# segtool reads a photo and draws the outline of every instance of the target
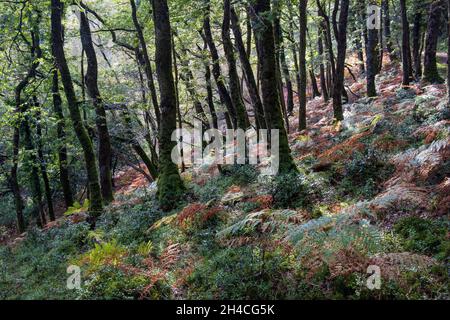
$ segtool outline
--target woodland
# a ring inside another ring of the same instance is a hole
[[[449,300],[450,199],[450,0],[0,0],[0,300],[297,300]],[[274,175],[265,174],[269,162],[225,164],[212,160],[199,163],[173,162],[173,151],[189,153],[187,136],[172,134],[179,129],[193,129],[198,122],[203,131],[278,132],[278,172]]]

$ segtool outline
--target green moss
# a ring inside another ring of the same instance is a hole
[[[184,184],[181,179],[176,166],[172,162],[170,165],[166,164],[168,170],[161,169],[161,173],[158,179],[158,189],[157,196],[160,206],[163,211],[169,211],[175,208],[179,205],[181,198],[185,190]]]

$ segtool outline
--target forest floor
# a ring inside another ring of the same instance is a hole
[[[324,299],[449,299],[449,265],[450,239],[448,215],[450,210],[450,134],[445,85],[413,86],[401,89],[401,73],[396,66],[386,64],[377,79],[379,98],[365,99],[365,80],[347,78],[351,91],[349,104],[345,105],[345,121],[334,124],[332,104],[317,98],[308,103],[308,131],[296,132],[297,117],[291,117],[290,145],[300,172],[271,179],[260,176],[258,170],[249,166],[227,167],[220,174],[213,165],[189,170],[182,175],[187,187],[186,203],[168,215],[161,212],[155,202],[156,187],[132,169],[122,172],[116,179],[117,190],[116,199],[101,218],[95,231],[89,231],[84,207],[75,208],[42,231],[34,230],[0,247],[0,298],[83,299]],[[68,265],[81,266],[82,285],[80,290],[69,290],[66,286]],[[367,283],[369,266],[381,272],[381,288],[374,290]]]

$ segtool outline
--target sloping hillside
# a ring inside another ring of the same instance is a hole
[[[386,65],[377,80],[380,96],[373,99],[364,98],[365,83],[362,78],[353,81],[348,74],[351,92],[350,103],[345,106],[345,122],[333,123],[333,106],[318,98],[308,103],[308,131],[290,134],[290,145],[301,174],[284,175],[273,179],[259,176],[259,169],[249,166],[224,167],[220,174],[215,166],[190,169],[181,175],[189,190],[184,205],[167,215],[159,211],[155,198],[156,186],[132,168],[116,177],[117,199],[99,220],[96,231],[89,231],[84,207],[74,208],[43,230],[31,230],[19,238],[10,239],[0,247],[0,298],[59,298],[216,299],[312,299],[335,298],[358,299],[448,299],[448,262],[450,246],[448,215],[450,211],[450,127],[445,102],[445,85],[435,85],[400,89],[401,74],[394,66]],[[66,286],[68,265],[81,266],[81,290],[68,290]],[[381,289],[371,290],[368,286],[368,266],[380,267]],[[297,126],[293,116],[291,127]]]

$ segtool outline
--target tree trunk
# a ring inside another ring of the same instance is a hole
[[[256,81],[251,64],[250,63],[248,54],[249,50],[248,43],[247,46],[247,50],[245,49],[241,31],[239,24],[239,20],[234,8],[231,8],[231,19],[233,32],[237,49],[239,53],[240,60],[245,77],[245,79],[254,110],[256,122],[258,128],[263,129],[268,128],[265,122],[263,108]],[[251,37],[251,32],[246,36]]]
[[[367,75],[366,73],[367,81],[367,97],[375,97],[377,94],[376,90],[375,77],[377,73],[378,59],[377,49],[378,43],[378,29],[368,29],[368,36],[366,57],[367,61],[366,65]]]
[[[343,113],[342,102],[342,94],[344,90],[344,74],[346,54],[347,44],[347,26],[348,20],[349,0],[340,0],[340,10],[338,30],[338,39],[337,37],[338,49],[336,67],[336,76],[334,80],[333,101],[334,116],[336,120],[340,121],[344,119]]]
[[[445,82],[440,75],[437,66],[436,54],[437,50],[438,38],[439,37],[442,20],[442,16],[444,12],[445,6],[445,2],[442,0],[438,0],[433,2],[430,6],[429,18],[428,20],[426,41],[425,48],[424,66],[423,79],[427,82],[437,84]]]
[[[325,34],[324,40],[328,58],[327,71],[327,84],[329,89],[329,93],[332,98],[333,95],[334,83],[336,76],[336,67],[335,60],[331,30],[330,19],[324,10],[319,0],[315,0],[318,8],[318,14],[322,19],[320,25]]]
[[[60,0],[51,0],[51,7],[52,50],[61,75],[61,79],[63,84],[68,104],[70,115],[76,135],[83,149],[88,179],[90,199],[90,218],[91,226],[94,227],[96,220],[103,210],[102,198],[94,150],[93,146],[82,120],[69,68],[65,57],[62,26],[62,18],[63,6]]]
[[[286,54],[284,46],[284,41],[283,32],[281,27],[280,16],[282,14],[280,0],[276,0],[276,16],[274,20],[274,29],[277,46],[278,55],[280,63],[281,69],[283,75],[287,93],[286,100],[286,109],[288,114],[292,113],[294,108],[293,92],[293,88],[289,70],[288,65],[286,59]],[[282,96],[284,100],[284,92],[282,92]]]
[[[160,152],[159,163],[158,198],[161,209],[165,211],[169,211],[177,206],[184,188],[177,166],[172,160],[171,156],[172,150],[176,147],[176,143],[172,141],[171,137],[177,126],[176,121],[176,97],[173,73],[171,30],[167,0],[153,0],[152,3],[155,28],[156,67],[157,71],[160,94],[161,121],[160,130],[159,148]]]
[[[377,74],[380,74],[381,70],[382,71],[384,56],[383,37],[383,25],[381,25],[381,29],[378,31],[377,48],[378,46],[377,58],[378,56],[377,63]],[[383,24],[383,11],[381,7],[379,19],[380,17],[380,23]]]
[[[214,42],[210,24],[210,1],[208,0],[206,2],[205,14],[204,18],[203,25],[204,36],[209,48],[213,64],[212,71],[217,87],[222,104],[226,107],[229,116],[232,122],[233,127],[236,128],[237,126],[237,116],[229,93],[225,85],[224,81],[222,77],[220,65],[219,56],[216,46]]]
[[[410,40],[410,35],[409,24],[407,15],[406,0],[400,0],[400,5],[402,24],[402,50],[403,72],[403,86],[408,86],[410,83],[411,76],[410,72],[411,68],[411,56],[410,43],[409,38]]]
[[[384,36],[387,50],[391,61],[393,62],[398,60],[398,56],[394,48],[394,45],[392,40],[391,31],[391,25],[390,8],[389,1],[392,1],[390,0],[383,0],[382,3],[382,9],[384,13],[384,21],[383,25],[384,29]]]
[[[217,113],[216,113],[213,94],[212,85],[211,72],[209,64],[205,59],[204,62],[205,78],[206,86],[207,96],[206,98],[210,115],[211,119],[211,124],[212,128],[217,129],[219,128],[218,121]],[[205,41],[205,49],[207,48],[207,44]]]
[[[87,69],[85,77],[85,81],[88,93],[92,100],[96,115],[96,124],[98,136],[98,156],[100,179],[100,183],[102,196],[105,203],[109,203],[114,200],[112,182],[111,164],[112,162],[112,150],[105,109],[98,86],[98,64],[95,50],[93,45],[91,32],[88,20],[85,13],[81,11],[80,14],[80,32],[81,40],[87,59]]]
[[[24,204],[21,194],[20,187],[18,181],[18,168],[19,158],[20,136],[20,121],[14,125],[13,142],[13,148],[12,165],[10,173],[10,183],[11,187],[14,197],[15,208],[16,210],[17,226],[19,233],[23,233],[25,230],[25,222],[23,214],[23,210]],[[16,102],[15,113],[20,113],[21,103],[21,93],[22,89],[19,85],[15,90],[15,96]]]
[[[281,65],[280,56],[279,52],[282,44],[280,36],[280,24],[279,20],[280,8],[280,4],[279,0],[272,0],[273,6],[272,10],[273,18],[272,16],[274,34],[275,48],[276,70],[276,76],[278,87],[279,100],[281,104],[281,109],[285,124],[285,128],[289,134],[290,129],[288,113],[286,103],[284,86],[281,69]]]
[[[355,49],[357,53],[359,63],[358,64],[360,74],[364,74],[365,72],[365,67],[364,54],[363,49],[362,38],[358,31],[359,31],[359,19],[355,19],[354,23],[352,24],[352,28],[351,32],[354,34],[353,43]]]
[[[179,74],[179,78],[184,82],[186,89],[191,99],[192,99],[195,112],[196,113],[195,118],[202,121],[204,130],[206,130],[210,128],[207,117],[203,109],[202,103],[199,99],[200,95],[198,93],[196,89],[196,84],[194,80],[194,74],[190,69],[189,62],[181,57],[174,49],[174,57],[173,55],[175,70],[175,75]],[[177,60],[180,61],[181,69],[179,73],[177,69],[176,64]]]
[[[123,118],[125,123],[126,129],[127,139],[124,139],[124,142],[130,143],[133,149],[139,156],[146,166],[152,179],[155,181],[158,177],[158,171],[156,166],[152,160],[147,154],[138,141],[136,140],[132,130],[132,124],[131,115],[126,105],[124,109],[124,114]]]
[[[234,50],[230,35],[231,11],[231,7],[230,0],[224,0],[224,15],[222,27],[222,38],[224,51],[228,65],[229,83],[230,92],[231,98],[237,119],[237,128],[246,130],[250,125],[244,102],[241,94],[241,90],[239,78],[236,65],[236,61],[234,53]]]
[[[47,170],[46,160],[44,154],[42,142],[41,112],[39,111],[40,105],[38,101],[36,96],[33,96],[34,107],[35,106],[37,110],[36,118],[36,124],[37,146],[38,158],[40,166],[40,170],[44,184],[44,190],[47,203],[48,210],[48,214],[51,221],[55,221],[55,216],[51,190],[50,183]]]
[[[422,71],[421,54],[420,47],[421,49],[422,29],[422,8],[423,4],[417,4],[416,2],[415,6],[414,23],[412,35],[413,39],[412,51],[414,76],[417,82],[422,76]]]
[[[306,107],[307,102],[306,99],[307,75],[306,64],[306,46],[307,18],[307,0],[300,0],[299,5],[299,74],[300,78],[299,99],[299,131],[305,130],[307,128]]]
[[[35,215],[38,227],[43,227],[48,223],[46,218],[42,200],[42,192],[41,185],[38,168],[38,160],[36,156],[35,149],[32,141],[31,132],[29,121],[29,116],[25,116],[25,118],[22,123],[22,129],[24,136],[24,141],[25,149],[27,152],[26,160],[30,167],[30,181],[32,193],[32,198],[36,213]]]
[[[57,121],[58,150],[58,161],[60,182],[64,197],[66,209],[72,206],[74,202],[73,198],[73,194],[70,182],[68,160],[66,143],[65,122],[62,106],[62,100],[59,91],[58,75],[58,71],[55,69],[53,72],[52,93],[53,95],[53,108]]]
[[[14,198],[15,207],[16,211],[17,227],[19,233],[23,233],[25,230],[25,222],[23,214],[23,208],[24,206],[17,175],[19,157],[20,131],[18,124],[16,124],[14,129],[13,140],[13,148],[12,165],[10,173],[10,183],[12,191]]]
[[[270,0],[256,0],[254,8],[257,17],[254,17],[253,25],[258,31],[256,32],[259,51],[259,55],[261,70],[261,88],[264,111],[266,122],[270,129],[279,129],[279,173],[285,173],[293,170],[297,170],[291,155],[286,130],[284,126],[279,99],[279,96],[277,92],[276,71],[275,46],[273,27],[270,18],[271,11]]]
[[[309,70],[309,72],[311,81],[312,91],[312,97],[313,99],[321,95],[319,90],[316,78],[316,74],[315,76],[314,71],[311,67]]]
[[[324,62],[323,64],[324,59],[323,40],[322,41],[323,35],[323,30],[320,26],[319,28],[318,45],[318,51],[320,58],[320,83],[322,96],[324,100],[324,102],[328,102],[329,100],[329,95],[327,86],[326,82],[325,69]]]
[[[448,42],[447,61],[447,93],[448,97],[447,116],[446,118],[449,119],[450,117],[450,0],[447,1],[448,17],[448,27],[447,25],[448,33]]]
[[[147,46],[141,25],[140,24],[137,17],[137,10],[136,5],[134,0],[130,0],[130,4],[132,11],[132,19],[138,36],[140,51],[142,55],[142,61],[144,65],[144,71],[146,76],[147,82],[147,86],[150,91],[150,95],[158,125],[158,127],[161,120],[160,109],[158,103],[157,95],[154,81],[153,72],[150,59],[147,48]]]
[[[183,130],[183,122],[180,105],[179,96],[179,77],[180,77],[178,69],[177,54],[175,48],[175,46],[173,34],[171,34],[171,44],[173,64],[173,68],[175,92],[176,102],[176,109],[178,124],[178,128],[176,129]],[[202,133],[207,129],[207,125],[201,104],[198,100],[194,102],[194,109],[196,113],[196,118],[201,120],[202,124]],[[181,172],[184,173],[186,169],[186,166],[184,160],[184,154],[183,135],[180,135],[179,139],[179,143],[180,147],[179,149],[181,161]],[[196,93],[194,93],[193,95],[195,100]],[[176,31],[173,32],[176,33]]]
[[[18,181],[18,167],[19,159],[20,137],[21,129],[23,129],[24,120],[21,120],[21,115],[24,111],[21,96],[22,92],[28,85],[31,79],[35,77],[37,69],[40,64],[40,59],[42,56],[42,52],[40,45],[39,29],[38,28],[41,16],[38,13],[38,20],[34,25],[33,29],[31,32],[31,53],[32,61],[31,66],[26,75],[19,83],[14,90],[15,98],[15,111],[19,116],[19,121],[14,125],[13,142],[13,150],[12,165],[10,175],[10,182],[15,204],[18,230],[21,233],[25,231],[25,222],[23,214],[24,203],[22,198]],[[41,219],[37,217],[38,224],[41,224]]]

